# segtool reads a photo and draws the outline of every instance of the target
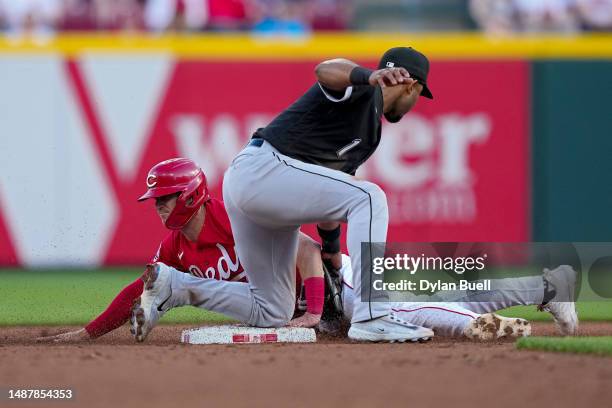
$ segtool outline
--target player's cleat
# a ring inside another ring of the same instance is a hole
[[[531,325],[527,320],[519,318],[509,318],[497,315],[493,313],[488,313],[480,316],[472,321],[464,331],[463,334],[470,339],[475,340],[488,341],[498,339],[504,337],[512,338],[525,337],[531,335]]]
[[[578,318],[575,305],[575,291],[577,274],[570,265],[562,265],[552,270],[544,269],[544,280],[554,288],[555,296],[548,302],[538,306],[539,310],[551,313],[554,321],[559,332],[564,335],[572,335],[577,333],[579,324]]]
[[[148,266],[143,276],[144,284],[144,290],[139,300],[137,300],[133,306],[130,320],[131,326],[130,330],[138,342],[143,342],[165,312],[172,307],[169,303],[172,296],[171,279],[171,273],[163,264],[156,263]]]
[[[385,342],[404,342],[408,341],[415,342],[421,342],[430,340],[434,335],[433,331],[427,328],[411,324],[399,318],[394,313],[390,313],[389,315],[368,321],[364,322],[352,323],[348,333],[349,338],[356,341]]]

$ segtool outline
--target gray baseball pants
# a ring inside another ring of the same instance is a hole
[[[348,223],[347,244],[354,271],[354,297],[352,321],[356,323],[389,314],[390,304],[386,295],[370,291],[371,258],[383,255],[384,245],[372,246],[371,242],[385,243],[389,218],[385,193],[375,184],[357,179],[344,173],[293,159],[281,154],[265,141],[261,147],[248,146],[239,153],[225,173],[223,185],[223,198],[230,219],[238,256],[248,278],[248,283],[221,281],[199,278],[173,270],[172,286],[175,299],[174,306],[191,305],[221,313],[254,326],[265,327],[282,327],[292,318],[295,302],[296,260],[300,225],[331,221]],[[363,257],[367,273],[361,274],[362,256],[362,242],[366,252]]]
[[[383,256],[373,252],[380,251],[380,245],[371,251],[369,242],[385,242],[388,224],[388,212],[385,194],[379,187],[370,182],[358,180],[342,172],[302,162],[281,154],[265,141],[262,146],[248,146],[239,153],[225,173],[223,185],[223,198],[231,223],[238,256],[248,277],[251,303],[244,311],[244,318],[239,319],[257,326],[282,326],[290,320],[294,311],[296,262],[299,229],[302,224],[337,221],[348,223],[347,244],[353,267],[359,272],[362,264],[362,242],[370,253],[363,257],[369,265],[364,265],[369,272],[371,256]],[[361,273],[356,273],[354,285],[356,293],[353,317],[353,323],[386,315],[389,311],[389,305],[381,295],[369,291],[370,282],[361,282]],[[361,301],[362,289],[367,291],[364,296],[365,302]]]

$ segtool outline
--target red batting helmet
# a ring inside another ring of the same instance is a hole
[[[155,198],[180,192],[175,207],[164,223],[167,228],[177,230],[183,228],[195,214],[201,206],[203,204],[210,199],[205,176],[202,170],[191,160],[184,158],[174,158],[159,163],[152,167],[147,176],[146,183],[148,188],[147,192],[140,197],[137,201],[143,201],[151,198]]]

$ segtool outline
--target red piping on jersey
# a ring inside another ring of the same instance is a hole
[[[469,317],[473,319],[476,319],[476,317],[468,314],[443,308],[442,307],[432,306],[426,306],[418,308],[409,310],[401,309],[391,309],[395,312],[415,312],[419,310],[426,309],[435,309],[444,311]],[[353,289],[353,287],[349,285],[346,281],[343,280],[343,284],[351,289]]]
[[[343,284],[350,288],[351,289],[353,289],[353,287],[349,285],[346,281],[343,280]]]

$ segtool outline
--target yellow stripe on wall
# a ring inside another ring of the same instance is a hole
[[[139,53],[171,53],[184,58],[236,60],[240,59],[267,60],[319,59],[332,57],[363,58],[379,58],[386,49],[400,45],[410,45],[422,51],[432,59],[492,59],[604,58],[612,58],[612,35],[488,37],[480,34],[375,34],[318,34],[302,39],[269,39],[241,34],[165,35],[161,36],[134,34],[111,35],[103,34],[62,34],[45,43],[26,40],[17,40],[0,37],[0,53],[61,53],[70,56],[88,52]]]

